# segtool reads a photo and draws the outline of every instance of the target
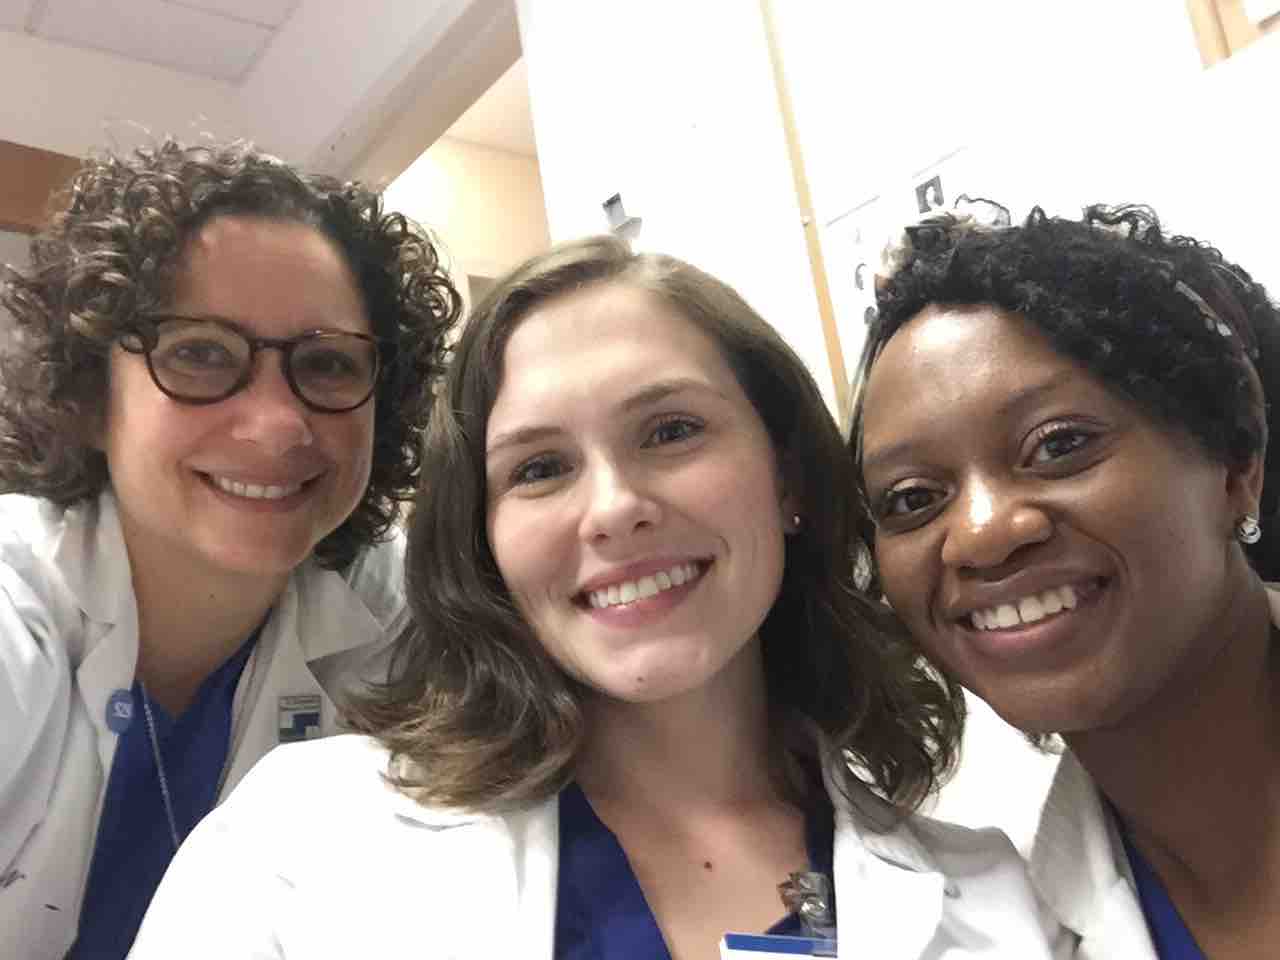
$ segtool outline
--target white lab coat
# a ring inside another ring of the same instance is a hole
[[[1115,821],[1103,805],[1101,793],[1070,750],[1063,757],[1045,803],[1030,857],[1030,869],[1035,886],[1062,929],[1054,955],[1060,960],[1159,960],[1137,894],[1136,883]],[[1280,593],[1273,584],[1267,587],[1273,625],[1280,626]]]
[[[286,958],[290,960],[349,960],[354,957],[414,957],[429,960],[552,960],[558,856],[558,804],[554,798],[528,810],[493,816],[423,807],[386,784],[389,753],[372,739],[351,735],[278,748],[255,768],[232,796],[194,830],[171,864],[133,946],[131,960]],[[974,831],[917,817],[877,834],[869,825],[886,822],[886,806],[865,791],[854,807],[833,789],[836,817],[834,860],[840,957],[881,960],[988,958],[1034,960],[1050,957],[1045,917],[1033,893],[1024,865],[1002,832]]]
[[[1044,808],[1030,858],[1031,875],[1040,894],[1063,929],[1055,950],[1057,960],[1158,960],[1137,895],[1135,882],[1115,822],[1103,808],[1099,791],[1074,755],[1068,751],[1060,762]]]
[[[138,654],[138,626],[128,558],[113,496],[107,492],[94,501],[64,510],[45,501],[18,495],[0,496],[0,957],[10,960],[61,958],[77,934],[79,911],[117,737],[105,723],[109,695],[132,687]],[[321,735],[337,732],[334,704],[327,692],[367,665],[368,653],[407,623],[401,579],[401,540],[369,549],[343,574],[322,570],[309,561],[293,574],[262,631],[235,693],[230,749],[221,798],[277,743],[290,718],[280,698],[297,694],[321,696]]]

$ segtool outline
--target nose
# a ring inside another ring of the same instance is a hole
[[[637,532],[655,526],[660,517],[660,509],[655,499],[645,491],[643,480],[616,463],[600,463],[590,468],[590,478],[586,485],[588,501],[583,509],[580,524],[580,535],[583,541],[598,543],[625,538]]]
[[[292,390],[284,374],[282,357],[278,351],[265,351],[257,357],[252,380],[245,389],[230,399],[236,404],[236,420],[231,432],[234,439],[254,444],[270,456],[283,456],[292,449],[311,445],[314,439],[309,420],[310,412]]]
[[[942,562],[951,568],[977,570],[994,568],[1009,561],[1024,547],[1047,541],[1053,533],[1052,520],[1043,508],[1014,491],[1004,489],[998,485],[977,477],[964,485],[951,508],[942,549]]]

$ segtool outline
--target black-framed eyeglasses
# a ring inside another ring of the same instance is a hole
[[[378,339],[365,334],[328,330],[313,330],[288,338],[252,337],[228,320],[174,315],[147,316],[148,322],[118,338],[123,350],[144,356],[154,384],[167,396],[186,404],[212,404],[226,399],[249,385],[253,379],[256,355],[263,349],[279,349],[282,354],[282,369],[292,391],[308,408],[321,413],[341,413],[357,409],[370,399],[376,387],[381,361]]]

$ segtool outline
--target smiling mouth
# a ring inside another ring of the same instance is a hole
[[[669,568],[637,579],[618,582],[607,587],[579,593],[574,602],[580,606],[601,609],[626,606],[682,586],[689,586],[701,579],[712,564],[711,560],[678,563]]]
[[[1072,584],[1067,584],[1024,596],[1012,602],[975,610],[960,619],[961,625],[983,632],[1012,629],[1041,622],[1077,608],[1080,604],[1090,602],[1107,584],[1107,578],[1098,577]]]
[[[287,484],[264,484],[246,483],[215,474],[201,473],[200,476],[209,484],[225,494],[249,500],[281,500],[296,494],[313,483],[318,477],[313,477],[305,481]]]

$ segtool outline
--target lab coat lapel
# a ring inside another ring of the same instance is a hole
[[[1097,788],[1069,750],[1061,760],[1041,816],[1029,867],[1034,884],[1056,918],[1081,940],[1076,960],[1100,960],[1114,956],[1137,960],[1156,956],[1116,828],[1103,808]]]
[[[849,934],[838,937],[838,957],[852,960],[873,957],[877,960],[918,960],[936,934],[943,912],[944,878],[903,825],[886,833],[860,832],[850,812],[837,806],[834,863],[838,925]]]
[[[532,809],[501,815],[477,814],[422,806],[400,793],[391,799],[394,815],[413,822],[442,841],[457,840],[456,848],[467,851],[464,859],[457,860],[449,879],[451,905],[448,914],[457,923],[447,937],[453,948],[430,956],[458,960],[490,960],[494,957],[519,957],[523,960],[552,960],[554,953],[555,907],[558,853],[558,800],[555,796]],[[438,860],[442,853],[440,843],[430,843],[422,852]],[[414,886],[408,876],[405,887]],[[420,869],[416,862],[409,870]]]

